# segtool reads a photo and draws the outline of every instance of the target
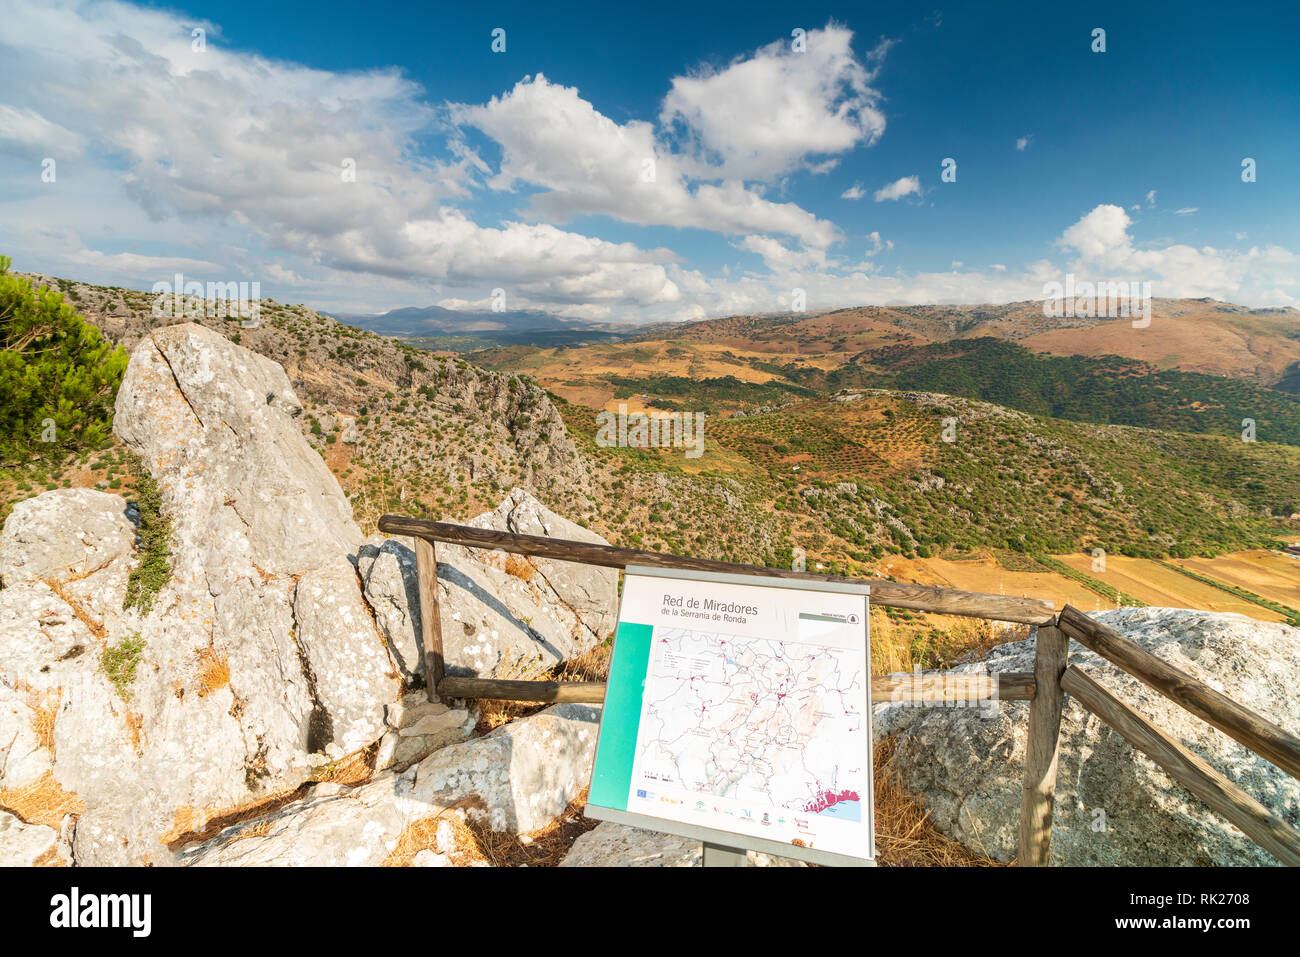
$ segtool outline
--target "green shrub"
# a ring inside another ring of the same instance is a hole
[[[98,448],[109,435],[114,399],[128,360],[125,350],[103,340],[98,330],[87,322],[52,289],[35,287],[30,280],[9,274],[10,259],[0,255],[0,466],[59,456],[86,448]]]
[[[137,462],[135,487],[139,514],[139,541],[141,561],[128,577],[124,608],[134,607],[142,613],[148,613],[158,592],[171,578],[170,551],[171,528],[169,520],[161,513],[161,494],[154,480],[143,467],[142,463]]]
[[[138,633],[132,636],[124,638],[118,644],[106,646],[101,658],[101,667],[108,678],[124,701],[130,701],[133,695],[132,686],[136,676],[136,671],[142,656],[145,643]]]

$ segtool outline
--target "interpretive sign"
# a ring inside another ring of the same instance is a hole
[[[743,848],[824,864],[869,864],[874,859],[867,585],[627,567],[587,811],[589,816],[699,839],[722,847]]]

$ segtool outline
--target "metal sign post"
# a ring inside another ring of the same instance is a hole
[[[745,850],[722,846],[711,842],[706,841],[703,845],[703,855],[702,866],[707,867],[743,867],[748,866],[748,856]]]

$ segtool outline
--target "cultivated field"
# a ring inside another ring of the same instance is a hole
[[[1062,562],[1124,592],[1149,605],[1237,613],[1260,620],[1275,621],[1285,620],[1284,616],[1213,586],[1193,579],[1153,561],[1114,555],[1106,557],[1106,572],[1092,572],[1092,556],[1078,554],[1055,556]],[[1221,581],[1227,581],[1220,569],[1234,566],[1241,555],[1254,553],[1231,553],[1212,559],[1193,560],[1202,564],[1194,570]]]
[[[1068,603],[1085,611],[1114,607],[1114,603],[1087,589],[1084,585],[1052,572],[1031,572],[1013,571],[1001,566],[992,558],[956,561],[938,558],[907,560],[884,559],[885,568],[895,565],[919,566],[929,571],[935,580],[918,583],[933,584],[963,590],[1015,596],[1043,598],[1050,601],[1058,608]],[[890,569],[889,573],[903,579],[904,573]]]
[[[905,581],[987,593],[1042,598],[1061,608],[1066,602],[1086,612],[1115,608],[1117,603],[1090,590],[1086,585],[1051,571],[1022,571],[1007,569],[990,556],[959,560],[948,558],[909,559],[889,555],[878,563],[878,572]],[[1236,613],[1263,621],[1284,621],[1285,616],[1209,584],[1195,580],[1151,560],[1108,555],[1106,573],[1092,571],[1091,555],[1072,554],[1054,556],[1067,565],[1148,605]],[[1300,608],[1300,559],[1263,549],[1221,555],[1212,559],[1190,559],[1173,562],[1199,574],[1294,608]]]
[[[1269,550],[1252,550],[1224,555],[1211,559],[1192,558],[1172,562],[1188,569],[1249,591],[1267,599],[1295,608],[1300,608],[1300,558]]]

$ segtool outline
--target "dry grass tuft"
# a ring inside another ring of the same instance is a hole
[[[377,742],[367,747],[317,768],[310,778],[314,782],[330,782],[350,787],[364,783],[372,777],[379,744]]]
[[[900,626],[891,619],[881,608],[872,607],[869,615],[870,638],[870,667],[873,674],[886,674],[912,671],[912,659],[908,637]]]
[[[873,675],[908,672],[918,667],[922,670],[945,669],[958,662],[981,656],[997,645],[1029,637],[1029,627],[962,616],[926,615],[915,620],[897,619],[888,615],[882,607],[874,607],[870,617],[871,665]]]
[[[566,808],[558,818],[545,828],[523,837],[492,831],[483,820],[470,819],[466,825],[479,851],[489,864],[496,867],[553,867],[559,865],[578,837],[596,827],[599,822],[584,817],[582,811],[587,799],[587,792],[585,788]]]
[[[565,662],[554,674],[554,680],[563,681],[606,682],[608,678],[613,645],[612,639],[597,645],[580,655]]]
[[[242,840],[264,836],[272,830],[273,826],[273,822],[267,819],[241,830],[232,840]]]
[[[219,655],[211,646],[200,651],[198,655],[198,681],[199,687],[198,694],[200,698],[204,698],[229,685],[230,681],[230,672],[227,658]]]
[[[536,569],[530,558],[513,553],[506,556],[504,569],[507,573],[526,582],[531,581],[536,574]]]
[[[445,808],[437,814],[408,825],[401,835],[395,847],[381,863],[383,867],[411,867],[415,858],[423,849],[439,853],[437,842],[437,831],[442,822],[448,822],[453,833],[452,847],[447,850],[447,856],[455,867],[482,866],[489,863],[479,848],[473,832],[466,823],[468,809],[482,803],[476,798],[470,798]]]
[[[54,726],[61,698],[61,689],[40,693],[29,690],[26,703],[32,711],[31,726],[38,739],[39,745],[54,754]]]
[[[59,581],[52,579],[46,579],[42,582],[72,610],[74,614],[101,643],[107,641],[108,633],[104,625],[90,616],[81,605],[79,601],[67,591]]]
[[[174,815],[172,828],[160,837],[160,841],[173,850],[190,843],[205,841],[215,836],[223,829],[250,819],[271,813],[305,795],[309,783],[270,795],[224,810],[211,809],[197,810],[188,806],[178,808]]]
[[[612,638],[556,667],[543,671],[534,659],[506,662],[498,670],[497,676],[505,679],[565,681],[602,682],[607,681],[612,650]],[[480,713],[475,728],[475,734],[482,735],[510,721],[540,712],[550,705],[545,704],[487,699],[475,699]]]
[[[874,744],[874,788],[876,839],[878,862],[881,866],[1005,866],[940,833],[929,820],[929,812],[923,808],[919,800],[904,789],[897,769],[891,766],[894,750],[893,738],[886,738]]]
[[[138,755],[142,753],[143,737],[143,718],[140,713],[128,711],[125,718],[127,727],[131,740],[131,744],[132,748]]]
[[[419,851],[427,849],[437,852],[436,835],[440,821],[450,821],[453,834],[453,846],[447,854],[453,866],[534,867],[553,867],[560,863],[578,837],[594,828],[598,822],[582,817],[587,794],[585,789],[555,821],[546,827],[529,835],[521,836],[491,830],[484,815],[474,816],[467,814],[472,805],[462,801],[437,815],[412,824],[402,834],[397,845],[382,866],[410,866]]]
[[[47,772],[39,778],[22,788],[0,788],[0,807],[12,813],[26,823],[43,825],[58,829],[65,815],[79,813],[85,810],[85,804],[77,795],[62,789],[51,772]]]

